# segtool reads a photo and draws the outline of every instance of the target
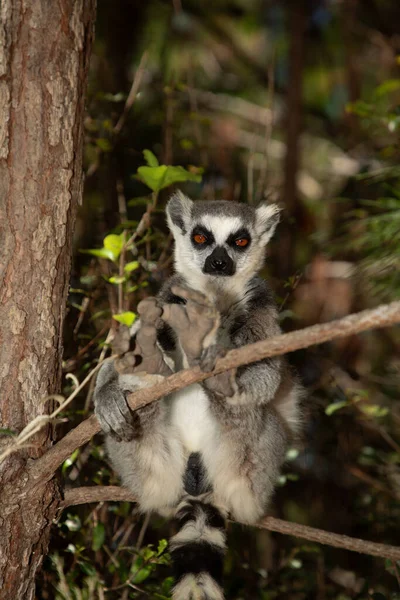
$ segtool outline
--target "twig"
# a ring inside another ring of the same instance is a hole
[[[99,364],[103,362],[108,349],[108,345],[112,340],[114,336],[114,332],[112,328],[110,328],[107,335],[98,360]],[[86,396],[84,408],[84,415],[89,411],[90,405],[91,400],[94,389],[95,383],[95,379],[91,379],[88,391]]]
[[[138,536],[137,543],[136,545],[137,549],[141,549],[144,539],[150,520],[150,513],[147,513],[145,517],[141,528]]]
[[[232,350],[224,357],[217,361],[214,371],[207,373],[201,371],[199,367],[181,371],[168,377],[162,382],[151,387],[140,390],[129,395],[128,399],[130,407],[135,410],[175,391],[197,382],[202,381],[216,374],[269,357],[280,355],[327,341],[356,334],[369,329],[379,328],[395,324],[400,322],[400,300],[389,304],[379,306],[373,309],[367,310],[336,320],[278,336],[249,345],[237,350]],[[94,435],[100,431],[100,426],[94,414],[93,415],[70,432],[40,458],[31,465],[30,472],[35,479],[45,480],[51,478],[57,469],[72,453],[76,448],[88,442]]]
[[[148,53],[149,52],[145,51],[142,56],[137,70],[135,74],[131,88],[122,113],[118,121],[113,130],[115,134],[119,134],[125,122],[127,115],[135,100],[140,86],[145,67],[148,57]]]
[[[96,335],[82,348],[76,353],[76,355],[66,361],[63,365],[63,371],[68,372],[74,370],[78,361],[83,358],[86,353],[97,341],[105,332],[107,328],[107,325],[104,325]]]
[[[272,137],[273,117],[273,109],[275,85],[275,78],[274,74],[275,66],[275,49],[273,49],[272,56],[268,68],[268,89],[267,98],[268,108],[272,116],[266,121],[265,132],[265,154],[264,161],[258,183],[256,197],[256,203],[265,198],[265,187],[267,179],[269,163],[268,163],[270,142]]]
[[[119,277],[122,278],[124,277],[125,262],[126,252],[126,230],[122,232],[123,246],[119,258]],[[124,309],[124,282],[122,281],[118,283],[118,313],[122,313]]]
[[[323,544],[345,549],[351,551],[374,556],[383,557],[396,561],[400,560],[400,547],[372,542],[326,531],[319,529],[294,523],[268,516],[264,518],[255,525],[255,527],[293,536]],[[126,489],[116,486],[94,486],[67,490],[65,494],[64,501],[62,508],[83,503],[105,501],[124,501],[135,502],[135,497]]]
[[[375,489],[388,495],[395,499],[400,500],[400,494],[394,491],[382,484],[382,483],[363,471],[356,466],[350,465],[347,468],[352,475],[362,481],[370,485],[375,488]]]

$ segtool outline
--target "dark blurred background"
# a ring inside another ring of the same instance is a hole
[[[271,246],[263,275],[271,280],[279,306],[284,331],[334,319],[400,297],[400,178],[399,155],[400,97],[400,3],[395,0],[165,0],[99,0],[95,44],[91,64],[85,124],[85,194],[75,233],[75,253],[65,338],[65,370],[82,379],[104,353],[118,322],[110,316],[127,309],[134,312],[140,297],[155,293],[172,268],[171,240],[165,225],[163,208],[173,186],[152,194],[135,173],[145,162],[143,150],[150,149],[162,165],[181,165],[194,174],[202,173],[201,182],[187,181],[178,186],[194,199],[224,199],[245,202],[276,201],[283,207],[282,220]],[[394,327],[332,342],[290,356],[307,387],[305,435],[298,448],[291,450],[269,514],[335,532],[395,545],[400,539],[400,382],[399,329]],[[38,587],[38,597],[62,600],[169,598],[171,582],[167,555],[157,556],[157,542],[168,535],[171,527],[161,519],[142,520],[131,505],[106,503],[66,510],[53,536],[51,554]],[[230,550],[226,566],[227,599],[400,599],[400,567],[388,561],[323,546],[286,536],[229,525]],[[70,486],[116,483],[98,437],[64,464],[62,475]],[[98,250],[109,235],[136,236],[125,260],[138,262],[128,275],[114,262],[80,250]],[[70,427],[91,410],[92,384],[68,413]],[[135,231],[146,210],[148,218],[137,237]],[[65,395],[71,390],[66,379]]]

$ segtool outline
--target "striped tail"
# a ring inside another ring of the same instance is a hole
[[[170,550],[173,561],[176,584],[172,596],[173,600],[224,600],[222,584],[223,561],[226,545],[225,521],[220,511],[213,505],[190,498],[182,502],[176,515],[179,523],[179,532],[170,539]]]

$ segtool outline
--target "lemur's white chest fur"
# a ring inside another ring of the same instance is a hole
[[[218,438],[218,424],[210,409],[210,400],[200,384],[194,384],[175,393],[170,396],[171,423],[177,430],[183,446],[188,453],[195,452],[210,448]],[[229,330],[236,311],[232,309],[231,314],[221,314],[221,324],[216,341],[222,346],[228,348],[230,343]],[[189,366],[185,354],[180,346],[174,354],[175,371]]]
[[[183,445],[186,451],[190,452],[197,452],[208,447],[210,443],[218,433],[218,426],[210,411],[209,400],[200,384],[194,384],[171,395],[170,399],[171,417],[171,423],[176,429]]]

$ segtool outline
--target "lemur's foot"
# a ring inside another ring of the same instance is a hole
[[[204,349],[201,356],[200,361],[200,366],[201,370],[205,372],[209,372],[213,370],[215,366],[216,362],[219,358],[223,358],[227,353],[227,349],[223,348],[223,347],[216,344],[212,344]]]
[[[145,372],[149,374],[158,374],[166,376],[172,372],[165,362],[161,351],[157,345],[157,328],[160,324],[161,320],[162,308],[158,306],[156,298],[149,297],[139,303],[138,307],[138,311],[141,320],[140,327],[136,335],[134,351],[128,352],[126,350],[124,355],[116,361],[116,369],[121,374],[126,374],[140,372]],[[125,346],[121,345],[124,349],[127,346],[125,341]]]
[[[190,366],[202,363],[203,355],[206,367],[213,366],[212,359],[213,353],[210,349],[215,346],[216,336],[220,323],[220,316],[218,311],[213,303],[208,297],[201,293],[190,289],[178,286],[173,286],[171,290],[173,294],[182,298],[187,302],[184,304],[164,304],[162,317],[165,322],[172,327],[178,337],[180,344]],[[213,360],[215,365],[215,357]]]
[[[236,399],[238,392],[238,387],[236,381],[236,369],[232,369],[219,374],[218,374],[207,379],[203,382],[204,387],[217,396],[231,399],[235,397]]]

